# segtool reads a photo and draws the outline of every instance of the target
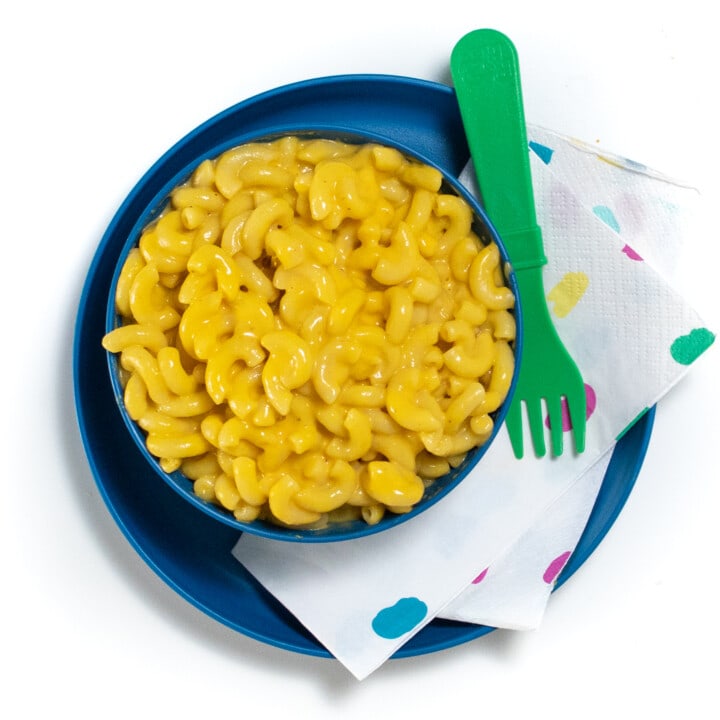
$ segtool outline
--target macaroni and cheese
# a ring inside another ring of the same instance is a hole
[[[514,298],[504,279],[497,246],[475,234],[471,207],[459,196],[445,190],[440,172],[385,146],[289,136],[239,146],[199,165],[186,183],[174,190],[163,213],[145,229],[124,262],[116,287],[115,303],[120,323],[102,339],[105,349],[120,356],[126,413],[145,431],[147,448],[166,472],[179,471],[192,480],[195,494],[226,509],[242,522],[261,518],[289,526],[314,526],[355,517],[377,524],[387,512],[405,513],[420,501],[429,485],[458,465],[470,450],[484,443],[493,432],[493,415],[507,395],[514,369]]]

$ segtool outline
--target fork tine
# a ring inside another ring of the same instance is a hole
[[[586,397],[584,385],[582,384],[576,391],[572,392],[567,395],[568,408],[572,425],[576,452],[581,454],[585,448],[586,424]]]
[[[563,451],[563,435],[562,412],[562,402],[560,396],[553,396],[546,399],[549,421],[551,440],[552,454],[559,457]]]
[[[510,404],[505,420],[506,426],[509,434],[512,447],[516,459],[522,459],[524,450],[523,443],[522,414],[522,402],[516,398]]]
[[[526,399],[526,403],[530,432],[537,457],[543,457],[546,452],[544,425],[542,414],[541,398]]]

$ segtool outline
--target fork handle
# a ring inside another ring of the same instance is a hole
[[[547,262],[543,247],[542,234],[536,218],[517,52],[511,41],[502,33],[488,28],[470,32],[459,40],[452,51],[450,63],[453,81],[484,207],[505,245],[514,270],[542,266]]]

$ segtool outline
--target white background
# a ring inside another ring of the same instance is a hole
[[[457,38],[476,27],[496,27],[514,39],[522,62],[527,120],[588,141],[698,185],[714,208],[718,206],[718,42],[705,0],[582,3],[572,2],[376,2],[160,2],[86,3],[72,1],[14,3],[2,12],[0,137],[2,345],[2,581],[0,585],[0,716],[27,719],[66,710],[76,717],[376,717],[471,713],[498,718],[551,715],[561,718],[680,716],[690,718],[717,717],[718,631],[717,550],[720,546],[718,448],[718,349],[710,350],[660,405],[648,456],[626,508],[602,545],[577,574],[553,596],[542,628],[530,633],[497,632],[457,648],[414,659],[391,661],[360,684],[337,662],[285,652],[244,637],[206,617],[164,585],[131,549],[103,505],[82,451],[72,402],[71,349],[73,322],[85,273],[104,229],[131,186],[161,153],[207,117],[255,93],[309,77],[358,72],[392,73],[449,83],[448,57]],[[717,333],[718,328],[718,222],[688,248],[696,280],[688,292],[696,308]]]

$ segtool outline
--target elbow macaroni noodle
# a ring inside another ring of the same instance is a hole
[[[227,509],[241,522],[262,518],[290,526],[311,526],[354,517],[377,524],[386,512],[405,513],[421,500],[427,486],[459,464],[469,450],[484,443],[493,431],[492,414],[506,398],[513,373],[514,297],[504,281],[497,246],[482,243],[472,228],[472,210],[460,197],[443,191],[441,173],[386,146],[287,136],[273,141],[246,144],[200,164],[187,183],[175,189],[162,216],[145,229],[121,270],[114,298],[121,325],[104,336],[103,347],[120,356],[126,412],[146,433],[146,446],[167,473],[178,470],[192,480],[195,494]]]

